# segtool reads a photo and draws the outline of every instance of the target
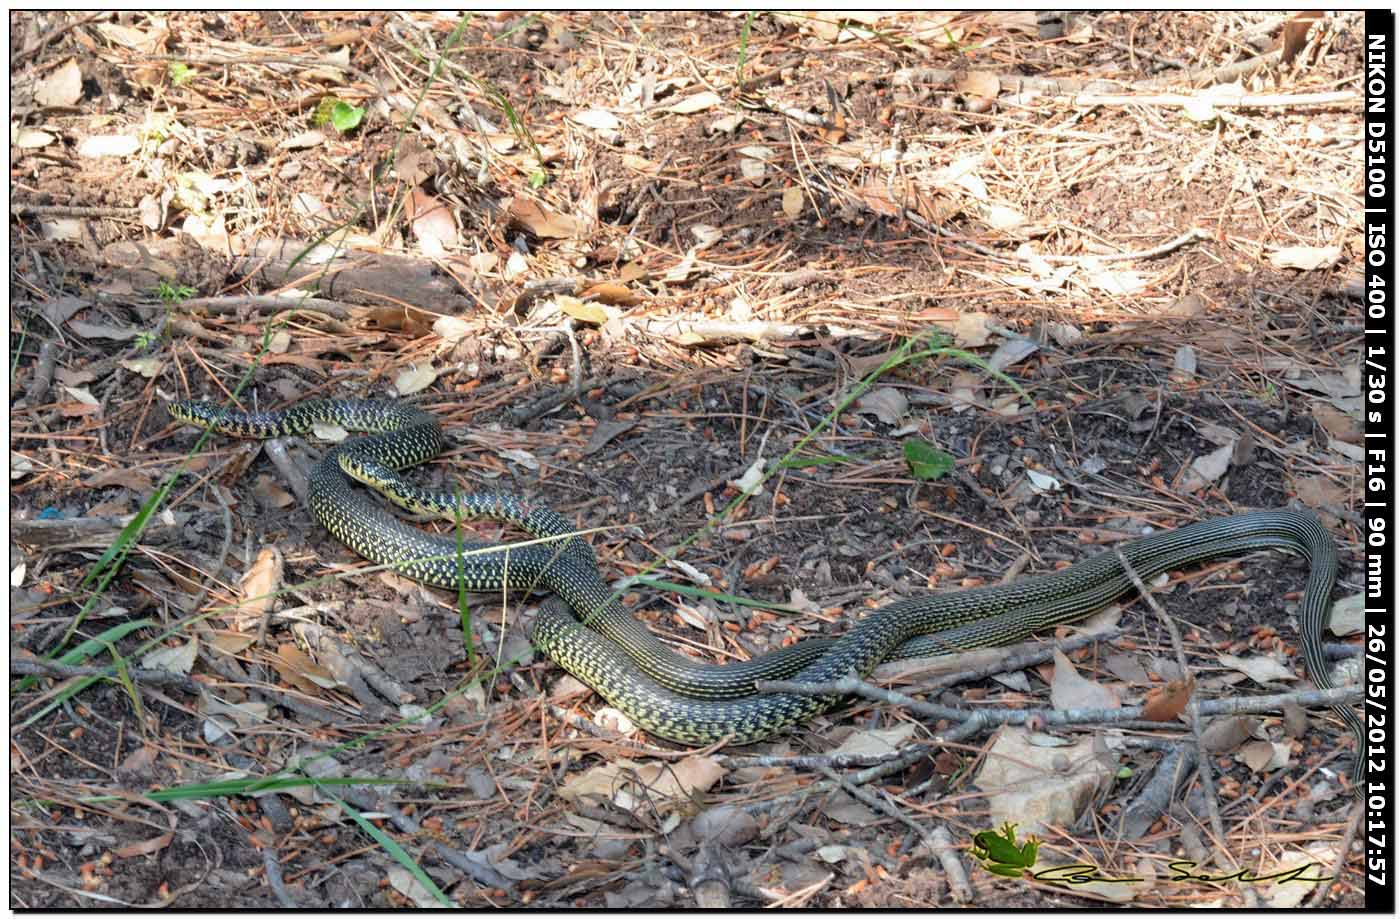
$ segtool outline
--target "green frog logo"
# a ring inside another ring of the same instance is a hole
[[[1000,833],[993,831],[984,831],[974,834],[971,855],[982,863],[983,867],[992,873],[1011,878],[1022,878],[1025,872],[1033,868],[1036,862],[1040,843],[1033,835],[1022,845],[1018,846],[1015,832],[1016,824],[1008,822],[1003,824]]]

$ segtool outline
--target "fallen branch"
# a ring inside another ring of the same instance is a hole
[[[1218,91],[1198,95],[1156,94],[1150,95],[1081,93],[1073,97],[1074,104],[1081,107],[1138,105],[1176,107],[1206,103],[1216,108],[1307,107],[1318,106],[1342,106],[1359,109],[1363,101],[1357,93],[1343,91],[1323,93],[1273,94],[1222,93]]]
[[[853,676],[837,680],[818,683],[768,680],[756,681],[755,686],[760,692],[779,692],[812,696],[856,695],[873,701],[902,706],[925,717],[950,720],[981,729],[1002,724],[1022,724],[1030,718],[1043,719],[1046,725],[1119,724],[1142,721],[1142,706],[1130,706],[1114,709],[987,709],[971,710],[926,702],[896,691],[879,688]],[[1361,686],[1349,686],[1322,690],[1303,690],[1287,693],[1200,702],[1200,714],[1207,715],[1277,712],[1286,702],[1305,707],[1326,707],[1357,702],[1361,697]],[[1165,729],[1185,727],[1174,723],[1146,721],[1142,723]],[[951,733],[945,732],[937,737],[938,742],[951,739]]]
[[[68,665],[60,662],[27,657],[11,658],[9,670],[10,674],[64,677],[101,677],[114,679],[117,675],[114,667]],[[134,682],[154,685],[179,687],[193,693],[203,692],[203,685],[189,676],[162,669],[130,668],[125,672]]]

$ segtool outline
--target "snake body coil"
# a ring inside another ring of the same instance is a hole
[[[1135,589],[1114,553],[1106,551],[1063,570],[1007,584],[902,600],[868,614],[839,639],[810,639],[741,663],[705,665],[673,652],[621,607],[600,577],[591,548],[553,511],[504,494],[439,495],[407,484],[393,471],[432,459],[443,447],[441,429],[431,415],[397,403],[332,400],[302,402],[280,413],[234,414],[207,402],[172,402],[169,413],[178,420],[237,436],[264,438],[305,432],[323,421],[374,434],[330,448],[310,473],[308,502],[314,515],[332,534],[362,556],[430,585],[479,591],[546,588],[560,596],[543,604],[532,635],[535,645],[651,733],[686,744],[754,741],[833,707],[840,699],[754,691],[754,680],[779,679],[825,682],[855,673],[864,677],[881,661],[1011,643],[1050,626],[1082,618]],[[1338,563],[1331,535],[1311,513],[1286,510],[1257,512],[1200,522],[1123,544],[1120,551],[1143,580],[1194,563],[1273,547],[1305,556],[1311,569],[1297,616],[1307,670],[1319,688],[1331,688],[1320,643]],[[352,477],[367,483],[404,507],[455,519],[492,518],[520,525],[540,541],[505,548],[431,535],[392,516],[352,488]],[[1334,708],[1356,735],[1358,753],[1352,781],[1360,778],[1365,751],[1362,724],[1351,707]]]

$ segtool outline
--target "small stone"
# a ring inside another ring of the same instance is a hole
[[[738,807],[732,806],[722,806],[704,811],[692,820],[692,830],[697,838],[710,841],[722,846],[731,847],[742,845],[753,839],[758,834],[758,826],[754,817]]]

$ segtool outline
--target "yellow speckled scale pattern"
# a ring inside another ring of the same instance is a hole
[[[318,421],[374,434],[332,447],[311,471],[308,500],[313,514],[336,537],[363,556],[433,586],[474,590],[549,589],[560,596],[543,604],[532,637],[539,648],[654,735],[687,744],[752,742],[831,708],[839,699],[754,691],[754,680],[786,678],[822,683],[854,673],[863,676],[885,660],[1009,644],[1052,626],[1084,617],[1135,589],[1113,552],[1102,552],[1066,569],[1006,584],[902,600],[871,612],[840,638],[813,638],[744,662],[710,666],[671,651],[618,604],[600,577],[592,550],[553,510],[503,493],[448,495],[425,491],[402,480],[395,471],[429,460],[443,448],[441,429],[432,417],[415,408],[393,402],[328,400],[303,402],[277,413],[233,413],[207,402],[176,402],[169,409],[176,419],[232,435],[262,438],[307,432]],[[1310,561],[1310,573],[1298,613],[1306,669],[1319,687],[1330,688],[1320,641],[1338,565],[1332,536],[1310,512],[1282,510],[1256,512],[1206,521],[1125,543],[1119,549],[1144,581],[1182,566],[1268,548],[1294,552]],[[431,535],[390,515],[352,487],[352,478],[365,482],[406,508],[452,519],[492,518],[516,524],[544,542],[518,546],[496,546]],[[1357,780],[1366,757],[1362,723],[1350,707],[1335,707],[1357,738]]]

